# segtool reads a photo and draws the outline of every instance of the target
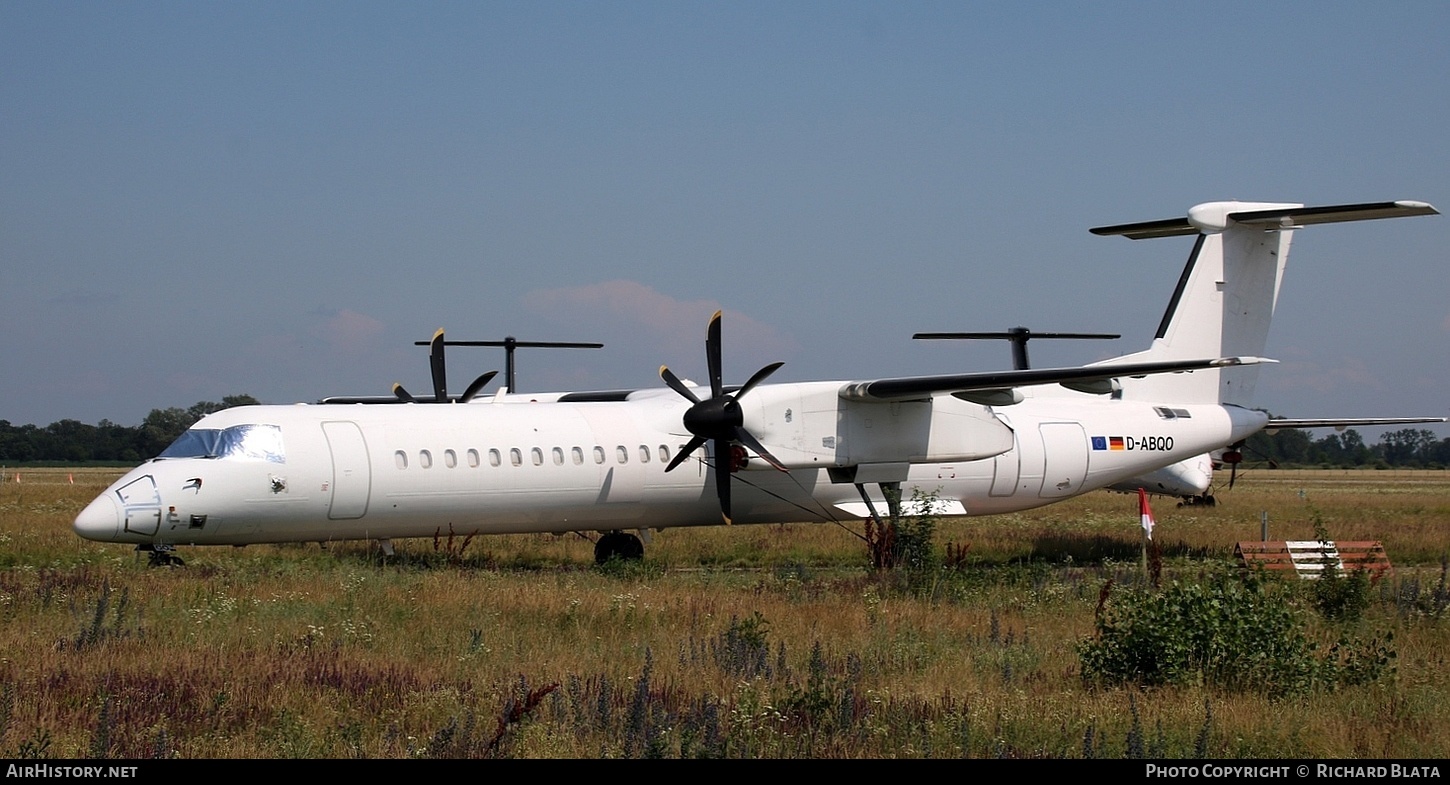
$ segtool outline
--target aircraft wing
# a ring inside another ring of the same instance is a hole
[[[994,394],[1008,395],[1017,387],[1059,383],[1085,392],[1107,392],[1112,379],[1125,376],[1131,377],[1276,362],[1270,359],[1257,357],[1226,357],[1214,359],[1093,365],[1067,368],[1034,369],[891,378],[847,383],[840,389],[839,396],[846,400],[877,402],[919,400],[936,393],[951,393],[966,400],[981,402],[992,399]]]
[[[362,396],[331,396],[325,397],[318,401],[319,404],[393,404],[406,402],[396,396],[364,395]]]
[[[1265,429],[1270,431],[1283,429],[1333,428],[1342,432],[1345,428],[1421,423],[1443,423],[1450,419],[1445,417],[1402,417],[1398,418],[1361,418],[1315,419],[1271,418]]]
[[[838,394],[842,399],[869,402],[920,400],[936,393],[952,393],[965,400],[1002,405],[1015,402],[1021,398],[1012,396],[1015,388],[1035,385],[1060,384],[1083,392],[1108,393],[1112,379],[1126,376],[1130,377],[1277,362],[1271,359],[1258,357],[1227,357],[1214,359],[1092,365],[1076,367],[1015,370],[891,378],[845,383]],[[604,391],[565,393],[552,400],[563,402],[593,402],[626,400],[635,390],[608,390]],[[321,403],[399,403],[399,399],[392,396],[334,396],[323,399]],[[739,387],[726,386],[723,391],[732,392]]]
[[[524,401],[579,402],[614,402],[628,400],[630,395],[639,391],[632,389],[580,391],[561,393],[547,393],[519,394],[513,399]],[[319,400],[320,404],[394,404],[406,402],[394,396],[363,395],[365,396],[330,396]],[[493,395],[480,397],[477,401],[486,403],[493,400]]]

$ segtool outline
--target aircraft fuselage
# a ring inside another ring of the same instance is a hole
[[[167,453],[128,472],[79,515],[75,530],[88,539],[150,545],[241,544],[538,532],[602,531],[720,524],[711,466],[692,459],[667,474],[663,469],[690,437],[679,426],[687,402],[662,389],[607,403],[483,402],[448,404],[247,406],[218,412],[193,425],[194,448],[180,440]],[[734,475],[734,523],[805,522],[862,518],[866,513],[856,482],[882,504],[878,482],[901,482],[905,499],[915,491],[936,496],[947,513],[981,515],[1039,507],[1186,459],[1247,436],[1264,425],[1264,414],[1228,405],[1179,406],[1171,418],[1151,404],[1084,396],[1034,398],[998,411],[941,394],[921,402],[854,404],[835,398],[836,383],[764,385],[753,395],[746,422],[791,469],[783,474],[755,458]]]

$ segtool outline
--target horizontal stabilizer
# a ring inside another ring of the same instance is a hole
[[[1121,235],[1133,240],[1197,234],[1200,230],[1189,223],[1186,217],[1093,228],[1089,232],[1101,236]]]
[[[1439,214],[1434,207],[1424,202],[1403,200],[1401,201],[1332,206],[1310,207],[1282,210],[1268,210],[1232,213],[1228,216],[1239,223],[1302,226],[1329,223]]]
[[[1092,228],[1091,233],[1101,236],[1121,235],[1136,240],[1222,231],[1229,221],[1245,224],[1283,227],[1288,228],[1327,223],[1439,214],[1428,202],[1401,200],[1399,201],[1313,207],[1297,206],[1277,206],[1270,209],[1249,209],[1233,211],[1234,202],[1219,202],[1196,206],[1186,217]],[[1257,206],[1246,202],[1245,208]]]

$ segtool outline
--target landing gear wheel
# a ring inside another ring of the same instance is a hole
[[[1196,507],[1201,506],[1212,507],[1216,506],[1216,498],[1211,494],[1186,497],[1176,505],[1181,508],[1187,506]]]
[[[148,563],[150,567],[186,566],[184,560],[174,552],[174,547],[167,545],[159,545],[157,546],[138,546],[138,550],[149,551]]]
[[[603,565],[614,557],[621,560],[636,561],[642,559],[644,551],[643,543],[637,536],[619,531],[611,531],[602,535],[595,545],[595,558],[596,564]]]

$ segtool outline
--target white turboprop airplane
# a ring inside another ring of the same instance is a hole
[[[450,397],[436,373],[434,403],[332,403],[235,407],[203,417],[156,458],[126,473],[79,514],[73,528],[85,539],[134,545],[168,564],[177,545],[218,545],[375,539],[390,553],[393,538],[501,533],[598,532],[596,559],[642,556],[641,531],[707,524],[836,521],[872,517],[891,501],[926,494],[947,515],[985,515],[1033,508],[1137,478],[1240,442],[1272,422],[1249,405],[1279,287],[1293,232],[1303,225],[1438,213],[1429,203],[1401,201],[1321,207],[1274,203],[1213,202],[1196,206],[1183,218],[1094,229],[1094,233],[1141,239],[1195,233],[1198,240],[1150,349],[1121,358],[1079,367],[856,380],[765,384],[780,363],[765,366],[738,388],[723,385],[720,313],[710,320],[706,343],[710,387],[695,387],[661,367],[665,388],[602,392],[479,396],[477,382],[463,397]]]

